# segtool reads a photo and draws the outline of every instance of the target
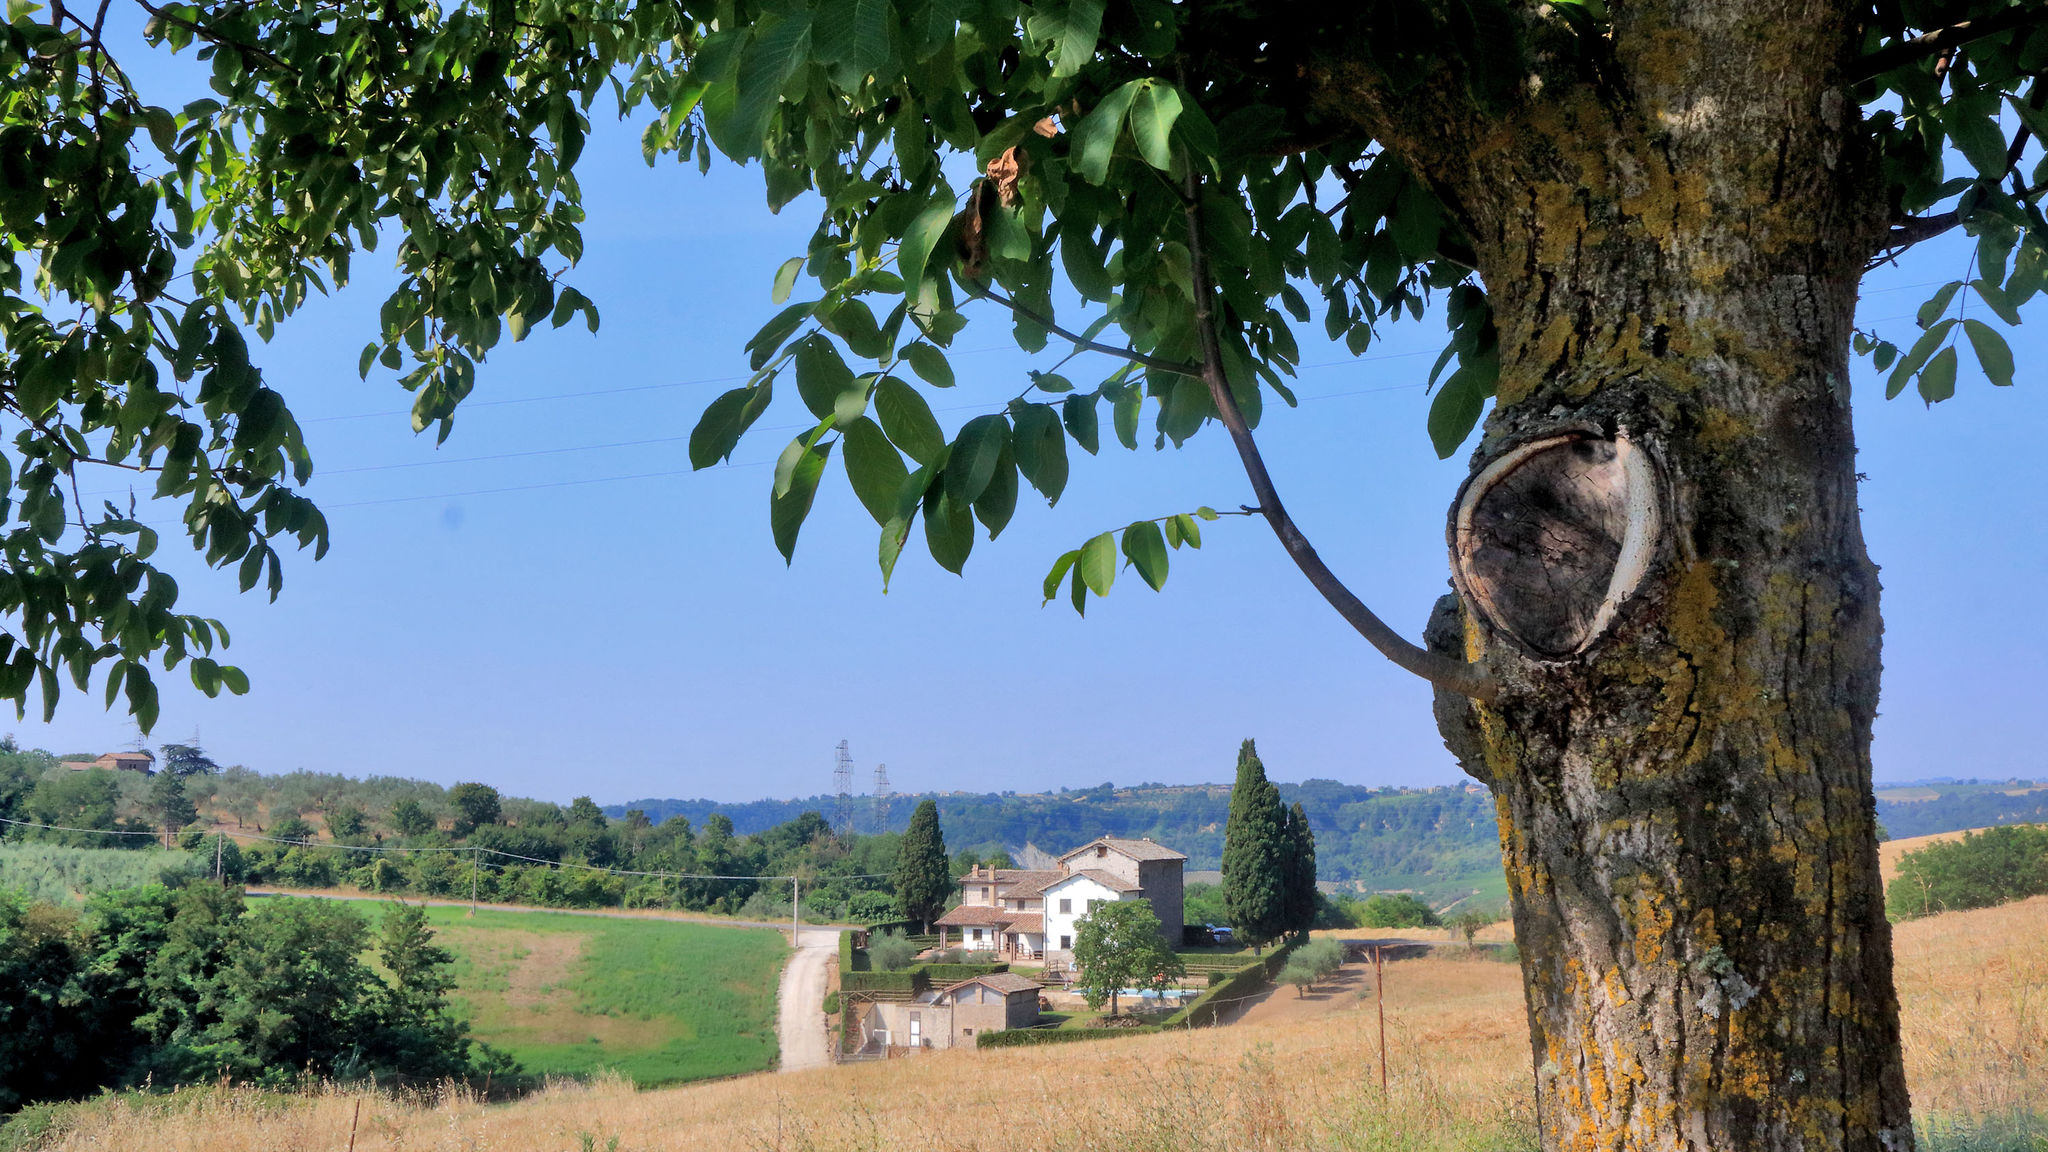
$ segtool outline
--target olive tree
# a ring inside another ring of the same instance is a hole
[[[1966,355],[1997,385],[2015,370],[2001,333],[2048,275],[2037,133],[2048,129],[2048,31],[2035,1],[1371,0],[1355,4],[1169,0],[315,0],[140,4],[147,45],[119,41],[110,8],[12,0],[0,48],[0,224],[19,257],[0,265],[0,392],[21,430],[7,459],[0,695],[52,705],[65,674],[154,719],[152,669],[186,663],[203,691],[247,684],[210,654],[226,635],[178,605],[133,508],[79,506],[71,480],[89,467],[144,471],[208,561],[276,594],[281,544],[324,549],[326,525],[303,491],[313,466],[278,387],[249,347],[383,243],[400,277],[360,361],[414,393],[414,426],[445,435],[486,354],[507,338],[599,314],[567,277],[582,251],[577,163],[599,101],[642,123],[645,156],[758,164],[773,208],[814,192],[819,227],[774,278],[780,313],[746,345],[757,376],[712,403],[689,443],[693,464],[717,463],[791,382],[816,423],[784,448],[769,494],[773,541],[788,556],[834,458],[876,524],[883,582],[909,550],[960,571],[980,531],[1000,533],[1029,489],[1057,501],[1072,451],[1180,442],[1220,423],[1286,556],[1369,644],[1434,686],[1446,743],[1499,800],[1545,1146],[1898,1149],[1912,1143],[1871,814],[1869,742],[1879,680],[1878,584],[1859,529],[1848,377],[1856,353],[1931,404],[1953,394]],[[1255,436],[1298,364],[1301,324],[1363,352],[1389,325],[1434,314],[1450,325],[1426,431],[1445,457],[1471,444],[1469,478],[1447,514],[1451,595],[1415,645],[1350,593],[1290,518]],[[1201,506],[1097,533],[1054,561],[1044,591],[1082,608],[1129,568],[1155,589],[1214,512]],[[953,382],[947,351],[970,318],[1006,324],[1023,350],[1069,352],[1006,406],[944,428],[924,396]],[[1971,245],[1971,271],[1934,292],[1905,336],[1853,328],[1858,282],[1872,265],[1944,232]],[[204,57],[213,95],[170,109],[136,87],[121,62],[153,47]]]

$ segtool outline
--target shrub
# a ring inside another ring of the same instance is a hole
[[[1887,913],[1894,919],[1910,919],[1945,911],[1987,907],[2048,893],[2048,826],[2010,825],[1965,834],[1960,840],[1937,843],[1903,855],[1897,876],[1886,890]]]
[[[1288,962],[1289,967],[1295,964],[1303,964],[1317,981],[1329,978],[1341,968],[1346,959],[1346,950],[1342,944],[1332,939],[1314,939],[1296,948]]]
[[[827,1014],[837,1014],[841,1009],[841,1000],[840,993],[835,990],[827,993],[823,1001],[823,1011]]]
[[[871,937],[868,952],[873,967],[878,971],[892,972],[907,969],[915,960],[917,949],[914,943],[898,931],[892,930]]]
[[[1436,927],[1441,922],[1427,903],[1410,893],[1374,894],[1365,901],[1360,912],[1360,926],[1378,928]]]

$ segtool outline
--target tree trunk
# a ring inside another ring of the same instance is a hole
[[[1494,311],[1503,360],[1499,394],[1450,527],[1459,597],[1433,620],[1432,642],[1483,662],[1503,686],[1492,704],[1438,701],[1446,742],[1495,794],[1523,966],[1540,1123],[1545,1149],[1910,1149],[1912,1139],[1877,858],[1868,751],[1879,681],[1878,582],[1860,534],[1846,358],[1856,291],[1884,206],[1871,204],[1840,67],[1853,47],[1845,11],[1726,2],[1617,4],[1603,67],[1542,59],[1514,110],[1475,109],[1447,84],[1396,101],[1369,81],[1351,81],[1352,107],[1433,189],[1471,241]]]

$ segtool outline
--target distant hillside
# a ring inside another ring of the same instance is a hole
[[[1493,801],[1489,793],[1462,785],[1432,788],[1371,788],[1324,780],[1278,784],[1285,804],[1302,803],[1317,834],[1319,878],[1367,890],[1414,890],[1445,901],[1472,892],[1504,897]],[[937,802],[949,848],[989,852],[1000,848],[1018,856],[1026,846],[1056,853],[1101,834],[1152,838],[1189,854],[1189,869],[1220,868],[1223,825],[1227,816],[1229,786],[1145,784],[1121,788],[1110,785],[1040,794],[933,793],[892,796],[883,822],[871,796],[851,798],[856,829],[901,831],[917,803],[928,797]],[[1937,779],[1879,786],[1876,811],[1890,835],[1902,838],[2008,823],[2048,822],[2048,782]],[[765,830],[811,810],[831,815],[836,798],[818,795],[801,799],[722,803],[709,800],[641,799],[606,809],[615,817],[637,808],[657,822],[681,815],[699,827],[712,812],[725,814],[741,834]]]
[[[2012,779],[2002,781],[1962,780],[1943,778],[1900,784],[1881,784],[1876,791],[1878,818],[1893,838],[1907,838],[2004,824],[2048,822],[2048,781]]]
[[[1319,878],[1373,890],[1413,890],[1448,899],[1475,892],[1504,897],[1493,803],[1489,793],[1460,786],[1429,788],[1370,788],[1323,780],[1278,784],[1284,804],[1302,803],[1316,833]],[[901,831],[919,800],[936,800],[949,848],[1018,853],[1027,846],[1056,853],[1100,835],[1152,838],[1189,854],[1191,870],[1219,868],[1230,789],[1224,785],[1141,785],[1125,788],[1108,785],[1042,794],[941,793],[893,796],[887,809],[887,830]],[[657,822],[681,815],[697,826],[714,811],[729,817],[738,833],[774,826],[804,811],[833,812],[834,797],[815,796],[804,799],[727,804],[704,800],[643,799],[606,809],[619,814],[638,808]],[[853,801],[856,828],[869,832],[880,826],[872,799],[858,796]]]

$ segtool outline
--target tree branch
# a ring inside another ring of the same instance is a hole
[[[1322,560],[1287,513],[1225,377],[1218,333],[1211,305],[1213,294],[1203,250],[1199,177],[1190,163],[1184,179],[1196,331],[1200,339],[1202,363],[1199,370],[1221,421],[1229,431],[1259,503],[1257,511],[1265,517],[1291,559],[1330,605],[1384,656],[1398,666],[1431,683],[1483,702],[1493,700],[1498,690],[1496,683],[1475,665],[1445,657],[1412,644],[1389,627],[1343,584]]]
[[[1908,217],[1893,223],[1876,255],[1866,264],[1866,270],[1893,258],[1905,249],[1953,229],[1962,223],[1959,212],[1952,210],[1934,215]],[[2028,201],[2048,191],[2048,180],[2030,187],[2019,187],[2018,174],[2015,170],[2013,195],[2016,200]],[[2015,138],[2013,148],[2023,148],[2026,138],[2022,135]]]
[[[1961,22],[1892,44],[1861,58],[1852,65],[1848,79],[1852,84],[1868,81],[1894,69],[1989,36],[2022,27],[2034,20],[2048,18],[2048,12],[2036,5],[2018,4],[1993,16]]]
[[[1955,210],[1930,216],[1911,217],[1895,222],[1886,233],[1883,244],[1866,267],[1872,267],[1894,257],[1905,249],[1953,229],[1961,223],[1960,215]]]
[[[977,294],[1009,309],[1016,315],[1071,343],[1075,348],[1117,357],[1150,369],[1192,376],[1197,375],[1200,370],[1194,365],[1154,357],[1129,349],[1090,340],[1060,327],[1049,318],[1045,317],[990,288],[977,289]]]

